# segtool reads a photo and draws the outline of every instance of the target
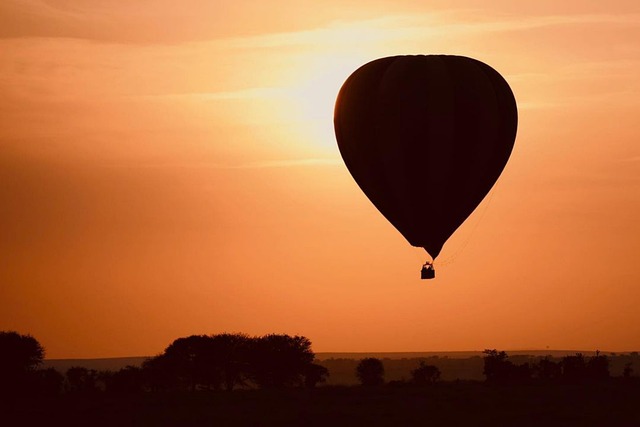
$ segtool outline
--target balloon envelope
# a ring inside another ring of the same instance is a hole
[[[493,186],[506,164],[513,147],[517,126],[517,108],[513,94],[504,78],[491,67],[477,60],[460,56],[437,55],[381,57],[356,70],[344,83],[337,98],[334,115],[334,126],[339,149],[347,167],[362,190],[379,210],[413,246],[423,247],[435,260],[446,241],[473,211]]]

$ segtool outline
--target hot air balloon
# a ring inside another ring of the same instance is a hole
[[[334,127],[339,150],[348,169],[361,189],[388,221],[414,246],[424,248],[434,261],[439,254],[445,242],[482,201],[502,172],[512,151],[517,129],[517,109],[514,95],[504,78],[490,66],[469,57],[446,55],[417,55],[381,58],[365,64],[351,74],[340,89],[334,110]],[[429,260],[423,267],[422,278],[431,278],[436,275]]]

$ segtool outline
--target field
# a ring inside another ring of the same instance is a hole
[[[444,382],[429,387],[389,386],[369,389],[360,387],[328,386],[310,389],[264,390],[247,390],[230,392],[151,393],[117,396],[101,393],[90,396],[63,395],[52,398],[42,398],[11,402],[3,410],[4,425],[37,426],[54,425],[77,426],[335,426],[490,426],[640,426],[640,388],[637,383],[627,385],[619,383],[588,386],[488,386],[481,383]]]
[[[143,392],[127,394],[96,390],[83,393],[66,392],[53,397],[39,397],[13,401],[0,412],[8,422],[1,425],[39,426],[50,425],[83,426],[354,426],[518,426],[640,426],[640,381],[636,375],[621,376],[624,366],[640,366],[638,353],[608,355],[610,374],[598,382],[585,381],[581,383],[538,381],[501,383],[510,385],[490,385],[484,382],[482,353],[380,353],[373,354],[335,353],[319,353],[316,360],[328,369],[331,375],[327,383],[314,389],[297,388],[279,389],[237,389],[233,392],[211,391],[187,391]],[[90,369],[115,371],[128,364],[139,365],[144,358],[48,360],[44,366],[52,366],[63,372],[71,366],[83,366]],[[369,388],[356,385],[355,368],[360,358],[379,357],[385,368],[385,385]],[[418,386],[406,380],[421,360],[436,366],[442,371],[441,381],[435,384]],[[538,363],[544,353],[511,353],[509,360],[516,364]],[[559,363],[562,357],[573,352],[549,352],[551,359]]]
[[[491,387],[478,383],[443,383],[432,387],[384,387],[372,389],[328,386],[315,389],[266,390],[250,390],[231,392],[153,393],[125,396],[96,395],[92,396],[59,396],[55,398],[14,402],[4,413],[5,418],[14,421],[9,425],[124,426],[132,425],[155,426],[347,426],[401,426],[418,425],[449,426],[588,426],[592,425],[621,426],[640,426],[640,388],[615,385],[585,387],[571,386],[527,386]]]

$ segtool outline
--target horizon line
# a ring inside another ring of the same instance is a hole
[[[314,352],[315,355],[326,354],[413,354],[436,353],[483,353],[485,350],[443,350],[441,351],[324,351]],[[586,350],[564,349],[507,349],[502,351],[515,353],[534,352],[538,353],[547,352],[579,353],[586,354],[598,352],[602,354],[628,354],[640,351],[638,350],[613,351],[605,350]],[[149,358],[155,356],[146,355],[142,356],[136,356],[90,357],[66,357],[46,358],[42,361],[73,360],[94,360],[117,359]]]

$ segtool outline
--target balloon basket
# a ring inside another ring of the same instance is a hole
[[[422,270],[421,271],[421,279],[423,280],[434,279],[435,277],[435,269],[431,266],[423,266]]]

